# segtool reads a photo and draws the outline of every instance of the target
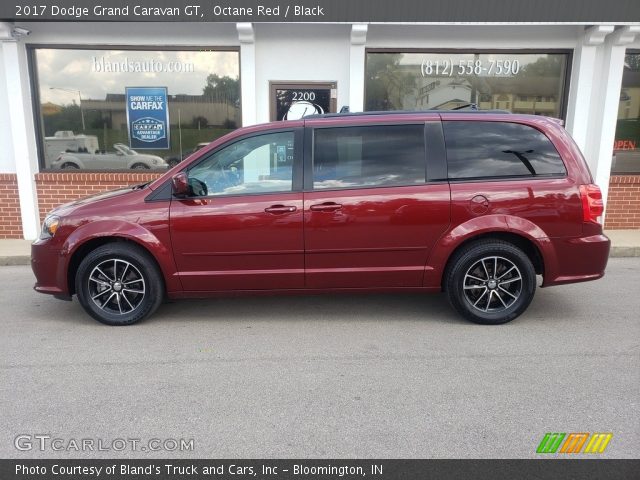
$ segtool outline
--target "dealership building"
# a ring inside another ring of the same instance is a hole
[[[312,23],[0,22],[0,238],[36,239],[44,215],[57,205],[94,193],[156,178],[166,163],[177,162],[200,146],[240,126],[297,118],[310,113],[335,112],[346,106],[350,111],[450,109],[474,104],[480,109],[495,109],[560,118],[583,152],[595,180],[606,198],[605,227],[609,229],[640,229],[640,23],[595,24],[379,23]],[[133,144],[127,88],[164,88],[163,104],[168,118],[164,144]]]

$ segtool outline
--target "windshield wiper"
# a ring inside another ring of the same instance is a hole
[[[144,188],[152,182],[150,181],[148,182],[132,186],[132,190],[142,189]]]

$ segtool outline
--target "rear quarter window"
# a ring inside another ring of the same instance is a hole
[[[566,175],[566,169],[559,154],[549,139],[540,131],[527,125],[505,122],[471,121],[442,121],[447,151],[448,175],[449,179],[465,179],[501,177],[524,177]]]

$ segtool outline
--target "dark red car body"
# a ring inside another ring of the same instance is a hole
[[[166,293],[170,298],[195,297],[242,292],[261,293],[327,291],[442,291],[444,269],[455,250],[471,240],[487,236],[513,241],[528,253],[545,286],[602,278],[607,262],[610,244],[599,223],[585,218],[580,186],[594,183],[583,158],[570,136],[556,122],[542,117],[485,113],[481,120],[521,123],[542,131],[552,142],[564,162],[567,173],[564,177],[454,182],[444,180],[409,186],[314,191],[304,187],[292,192],[197,198],[178,198],[157,193],[169,189],[172,176],[233,139],[257,132],[285,128],[303,131],[326,125],[367,125],[412,122],[445,122],[453,120],[478,120],[477,113],[417,113],[316,118],[244,128],[220,138],[149,185],[110,192],[59,207],[55,212],[62,220],[54,237],[34,242],[32,249],[32,266],[37,278],[35,290],[65,298],[74,294],[74,274],[84,256],[99,245],[118,239],[138,244],[152,255],[162,271]]]

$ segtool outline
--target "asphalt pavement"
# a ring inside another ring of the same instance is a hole
[[[535,450],[546,432],[612,432],[613,436],[603,458],[637,458],[640,451],[640,258],[612,258],[604,280],[539,290],[528,312],[508,325],[489,327],[470,324],[459,318],[441,295],[368,295],[232,298],[175,302],[163,305],[152,318],[131,327],[105,327],[87,316],[76,302],[65,302],[33,292],[33,276],[28,266],[0,266],[0,458],[152,458],[156,457],[279,458],[508,458],[537,457]],[[155,438],[171,452],[143,449]],[[181,438],[188,447],[182,451],[173,447]],[[90,440],[94,449],[82,447],[82,440]]]

